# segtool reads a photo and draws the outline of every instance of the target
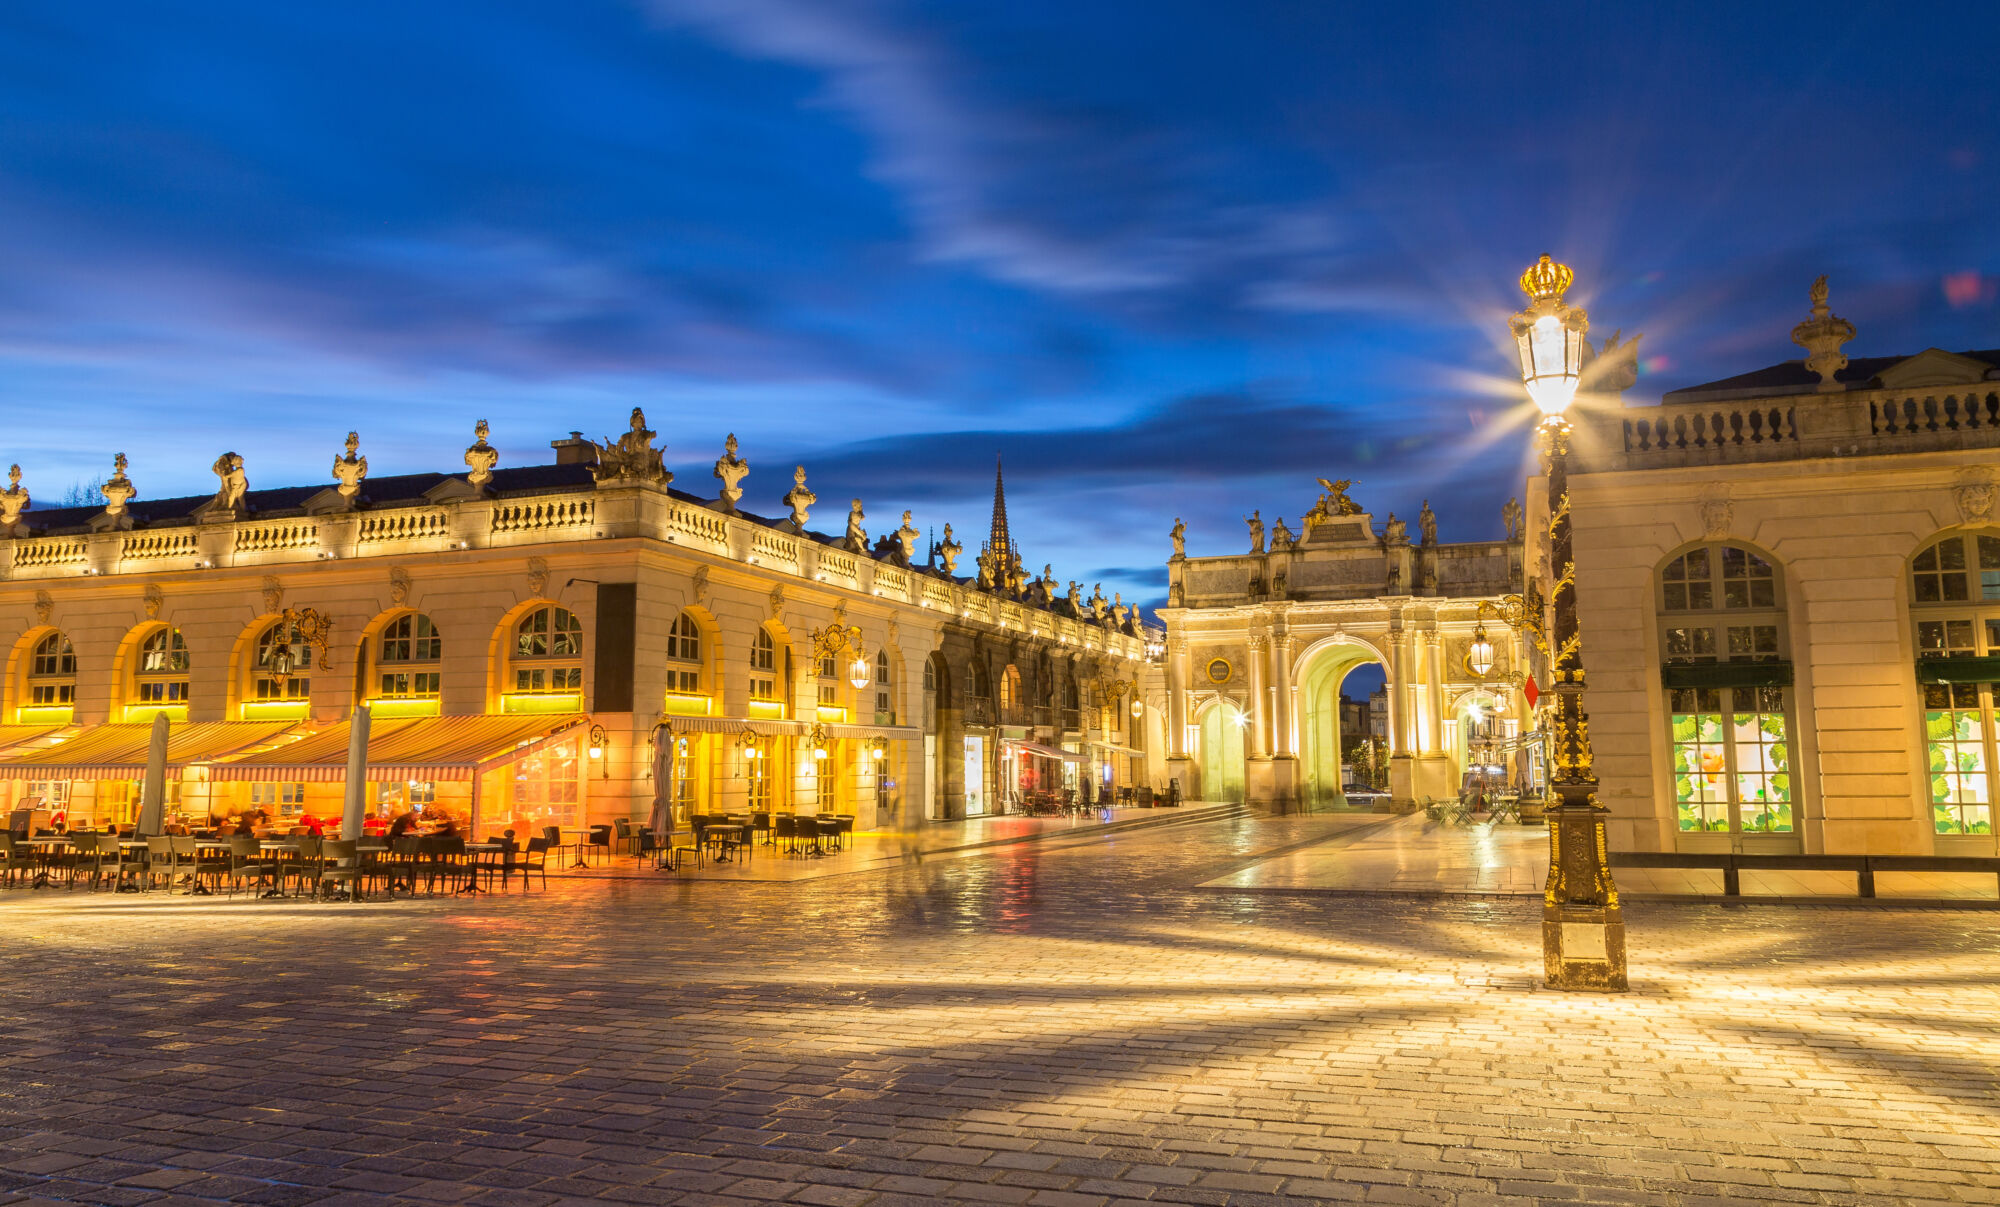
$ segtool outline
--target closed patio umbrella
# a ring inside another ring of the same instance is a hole
[[[135,829],[138,836],[155,836],[163,833],[165,782],[170,723],[166,713],[156,713],[151,731],[146,766],[142,783],[141,802]]]
[[[344,807],[340,832],[342,840],[353,841],[361,836],[364,822],[367,774],[367,753],[371,711],[366,704],[354,709],[351,725],[345,781]]]
[[[654,790],[653,810],[647,826],[663,844],[676,832],[672,804],[676,794],[672,778],[677,760],[673,757],[675,737],[667,727],[661,726],[655,729],[653,774]]]

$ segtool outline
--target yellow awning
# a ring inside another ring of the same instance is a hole
[[[61,725],[42,725],[16,724],[14,725],[0,725],[0,753],[9,752],[18,747],[26,746],[68,727]]]
[[[581,724],[586,719],[581,715],[506,715],[384,719],[371,723],[368,748],[368,779],[378,781],[470,780],[479,773],[518,759]],[[340,782],[345,780],[350,722],[344,722],[287,744],[239,756],[215,767],[211,778],[220,782],[263,781]]]
[[[90,726],[60,744],[18,752],[0,760],[0,779],[107,779],[138,778],[144,774],[153,725],[119,723]],[[197,722],[170,726],[167,761],[170,774],[189,764],[205,763],[270,742],[296,723],[290,720],[270,722]]]

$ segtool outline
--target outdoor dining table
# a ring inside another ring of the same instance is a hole
[[[748,827],[741,824],[709,824],[703,828],[703,841],[713,843],[716,848],[715,862],[729,862],[729,851],[732,847],[738,850],[746,850],[745,837]]]
[[[37,836],[17,841],[19,845],[40,848],[44,856],[69,844],[69,839],[65,834],[52,836]],[[30,888],[37,890],[50,886],[49,870],[45,864],[39,868],[30,882]]]
[[[480,871],[499,871],[504,867],[504,860],[495,862],[494,857],[504,855],[507,850],[506,844],[501,842],[467,842],[464,848],[470,865],[467,886],[458,891],[462,893],[479,893],[492,891],[478,887],[478,876]]]

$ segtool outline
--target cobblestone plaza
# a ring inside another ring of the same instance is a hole
[[[1030,841],[788,881],[568,875],[544,892],[354,905],[48,892],[0,898],[10,939],[0,957],[0,1203],[195,1204],[905,1203],[1718,1202],[1999,1202],[2000,913],[1910,906],[1630,903],[1632,993],[1604,998],[1539,990],[1539,901],[1531,897],[1247,891],[1212,885],[1262,861],[1347,840],[1351,820],[1245,817]]]

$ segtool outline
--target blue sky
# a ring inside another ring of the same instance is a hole
[[[753,467],[745,504],[774,513],[799,460],[823,500],[863,496],[876,533],[910,507],[920,526],[984,530],[994,452],[1004,451],[1015,530],[1028,562],[1147,601],[1162,595],[1169,523],[1187,517],[1191,553],[1237,551],[1251,508],[1296,522],[1321,476],[1348,477],[1377,516],[1434,501],[1445,540],[1498,536],[1500,503],[1518,490],[1525,443],[1502,337],[1519,270],[1545,249],[1574,265],[1597,331],[1645,332],[1635,399],[1788,358],[1813,276],[1831,274],[1835,309],[1860,328],[1850,354],[2000,346],[2000,121],[1989,54],[2000,25],[1992,5],[1450,6],[1241,2],[840,4],[831,0],[124,5],[22,2],[0,11],[0,401],[11,415],[4,449],[46,504],[126,450],[143,496],[209,492],[217,452],[241,451],[253,486],[320,481],[351,426],[377,474],[457,466],[474,418],[489,418],[506,465],[538,462],[569,428],[602,437],[643,405],[685,487],[712,492],[708,468],[733,429]]]

